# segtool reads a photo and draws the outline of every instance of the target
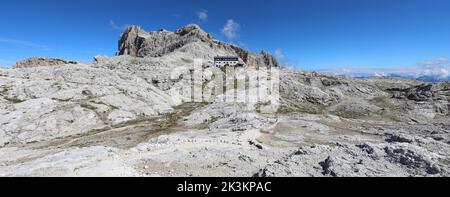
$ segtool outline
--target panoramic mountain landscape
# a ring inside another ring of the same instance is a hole
[[[18,62],[10,68],[0,68],[0,176],[84,176],[193,177],[204,176],[271,177],[311,177],[450,176],[450,82],[440,81],[431,83],[415,79],[382,77],[355,78],[287,68],[280,59],[266,51],[254,52],[227,41],[221,41],[195,24],[190,24],[173,31],[158,29],[147,31],[137,26],[127,26],[120,35],[116,56],[94,56],[91,64],[49,57],[32,57]],[[235,57],[246,65],[233,69],[215,66],[215,57]],[[205,92],[213,88],[219,76],[224,76],[223,81],[233,81],[224,85],[223,91],[210,94],[210,99],[205,99]],[[261,71],[269,71],[270,84],[262,81]],[[250,85],[254,80],[258,80],[256,88]],[[243,100],[237,101],[244,94]]]

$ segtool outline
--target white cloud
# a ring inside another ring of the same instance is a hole
[[[202,10],[198,12],[197,11],[197,15],[198,19],[202,22],[207,22],[208,20],[208,11],[206,10]]]
[[[232,19],[229,19],[220,32],[224,35],[230,40],[231,40],[237,37],[238,32],[240,28],[240,25]]]
[[[375,69],[355,68],[340,68],[324,70],[319,70],[319,72],[331,75],[341,76],[358,77],[370,77],[374,76],[379,77],[398,77],[418,79],[422,79],[430,81],[435,81],[450,80],[450,66],[423,67],[417,67],[408,68],[388,69],[379,69],[373,68]]]
[[[281,66],[283,68],[290,69],[294,69],[294,64],[290,61],[288,61],[283,53],[282,49],[277,49],[274,54],[274,55],[278,62]]]
[[[109,25],[112,29],[117,30],[121,28],[112,20],[109,21]]]
[[[417,66],[413,67],[406,68],[388,69],[366,68],[338,68],[318,71],[326,74],[333,75],[355,77],[370,77],[374,76],[385,77],[400,77],[407,78],[420,79],[428,81],[439,81],[450,80],[450,61],[447,57],[443,57],[433,60],[429,60],[421,61],[417,62]]]
[[[449,59],[446,57],[442,57],[438,58],[434,60],[430,60],[420,61],[417,63],[419,66],[423,66],[427,67],[432,66],[438,66],[450,63]]]
[[[116,30],[123,31],[128,25],[129,24],[119,25],[113,20],[110,20],[109,22],[109,26],[112,30]]]
[[[282,53],[282,49],[277,49],[275,52],[275,58],[277,58],[279,60],[284,60],[285,58],[284,54]]]
[[[436,78],[438,80],[450,80],[450,66],[439,66],[435,67],[432,67],[426,68],[419,73],[421,76],[432,77]]]

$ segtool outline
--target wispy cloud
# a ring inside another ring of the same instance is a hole
[[[232,19],[229,19],[224,26],[221,31],[221,33],[225,36],[230,40],[234,39],[238,36],[238,32],[240,29],[240,24],[239,24]]]
[[[279,60],[284,60],[285,58],[284,53],[283,55],[282,49],[277,49],[275,52],[275,57]]]
[[[426,60],[417,62],[417,65],[422,66],[428,67],[433,66],[441,66],[446,64],[450,64],[449,58],[445,57],[442,57],[438,58],[434,60]]]
[[[274,55],[278,62],[283,68],[290,69],[294,69],[294,65],[291,61],[287,60],[282,50],[283,49],[277,49],[274,54]]]
[[[247,44],[247,43],[240,41],[238,41],[237,44],[239,47],[245,50],[250,51],[251,50]]]
[[[208,11],[206,10],[202,10],[196,13],[198,18],[201,22],[207,22],[208,20]]]
[[[109,24],[109,26],[112,30],[123,31],[128,25],[129,27],[129,24],[125,24],[121,25],[117,24],[114,20],[110,20],[108,26]]]
[[[116,30],[120,30],[121,28],[114,22],[116,21],[111,20],[109,21],[109,25],[112,29]]]
[[[33,42],[22,40],[12,39],[8,38],[0,37],[0,43],[1,43],[12,46],[17,47],[23,48],[36,50],[43,51],[52,51],[48,46],[39,44]]]

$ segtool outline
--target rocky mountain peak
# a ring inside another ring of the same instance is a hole
[[[126,28],[122,34],[119,40],[119,51],[116,53],[119,55],[126,55],[137,56],[139,51],[139,42],[138,38],[140,34],[145,33],[140,27],[136,26],[133,25]]]
[[[119,49],[116,55],[129,55],[135,57],[160,57],[172,52],[177,51],[190,44],[195,43],[198,45],[190,50],[184,50],[185,53],[189,53],[193,57],[211,57],[219,55],[235,55],[239,57],[251,67],[279,67],[279,65],[275,58],[266,51],[263,51],[259,54],[254,53],[243,49],[235,45],[213,39],[212,35],[204,31],[198,24],[189,24],[173,32],[167,31],[162,29],[152,32],[146,32],[137,26],[131,26],[126,28],[119,41]],[[192,51],[192,49],[198,50],[200,51]]]
[[[134,25],[131,25],[127,27],[124,31],[125,34],[132,32],[139,33],[139,32],[143,32],[142,28],[138,26]]]
[[[159,57],[174,51],[179,48],[189,43],[199,41],[208,42],[212,39],[211,35],[202,30],[198,25],[194,24],[190,24],[186,26],[179,29],[174,32],[169,31],[162,29],[158,31],[150,32],[146,32],[141,28],[137,26],[131,26],[125,29],[121,36],[119,40],[119,49],[116,55],[128,55],[136,57],[144,57],[148,56],[153,57]]]
[[[260,54],[262,57],[264,61],[264,64],[268,66],[269,67],[280,67],[280,66],[275,57],[273,56],[268,52],[263,50],[263,51],[260,52]]]
[[[201,30],[201,27],[196,24],[189,24],[185,26],[175,31],[177,32],[174,32],[180,35],[184,35],[188,34],[192,32],[197,33],[201,33],[205,32],[206,33],[202,28]]]

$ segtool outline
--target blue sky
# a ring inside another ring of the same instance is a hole
[[[123,27],[128,24],[136,24],[148,31],[160,29],[174,30],[189,23],[196,23],[219,39],[235,43],[254,51],[267,50],[285,59],[284,61],[306,70],[344,68],[400,68],[417,66],[421,62],[434,62],[447,59],[450,55],[450,1],[446,0],[239,0],[151,0],[33,0],[2,0],[0,8],[0,65],[12,65],[15,61],[31,56],[48,56],[90,62],[93,56],[100,54],[113,55],[117,48],[117,41]]]

